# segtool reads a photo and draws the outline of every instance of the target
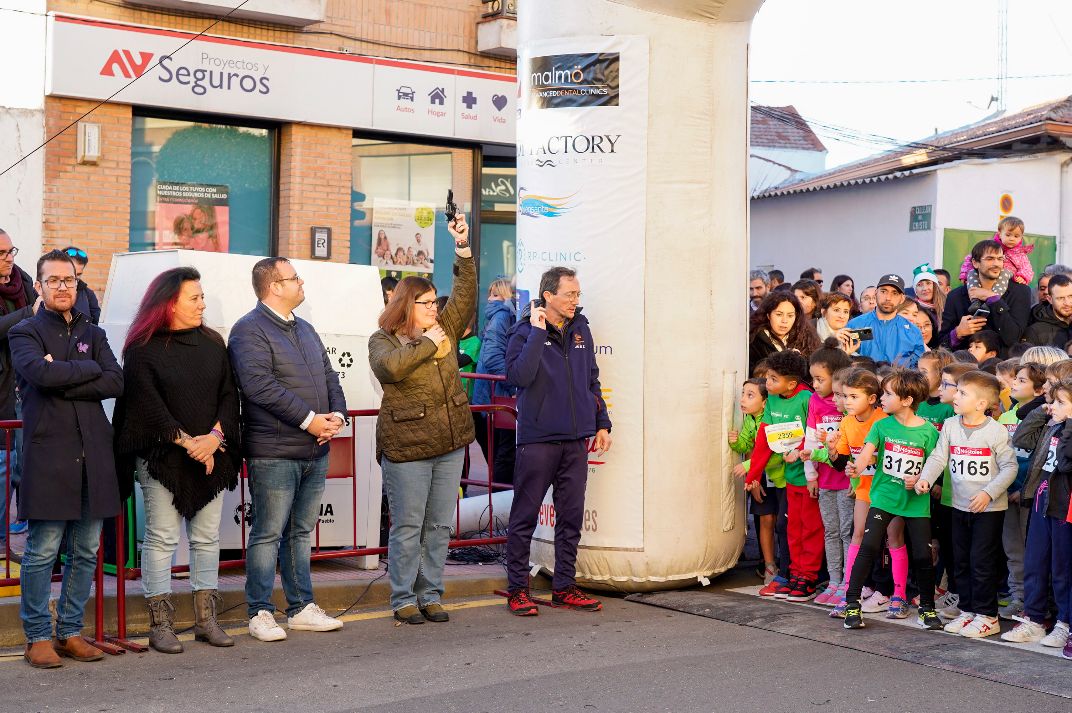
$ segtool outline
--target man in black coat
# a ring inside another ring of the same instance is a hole
[[[25,464],[19,498],[19,516],[29,522],[27,546],[22,562],[22,592],[20,612],[27,641],[25,658],[33,667],[52,668],[61,665],[60,655],[87,662],[100,659],[103,654],[80,636],[85,605],[90,593],[103,519],[119,514],[120,496],[112,448],[112,429],[101,402],[122,394],[123,375],[102,329],[90,323],[87,317],[74,310],[77,284],[74,264],[63,251],[53,250],[38,259],[36,288],[42,292],[44,308],[9,331],[12,359],[23,403],[25,442]],[[56,636],[53,640],[49,600],[52,571],[65,536],[68,554],[58,606]]]
[[[1031,290],[1025,285],[1010,280],[1004,295],[994,293],[993,288],[1003,270],[1004,262],[1004,251],[1001,243],[992,239],[987,239],[976,244],[971,251],[972,263],[978,273],[981,286],[970,290],[965,284],[949,292],[943,314],[942,327],[939,334],[939,343],[953,350],[965,348],[968,337],[984,329],[990,329],[998,334],[1002,343],[1001,358],[1005,356],[1008,349],[1020,342],[1029,322],[1031,306]],[[982,306],[972,311],[973,300],[981,302]]]
[[[1072,336],[1069,329],[1072,322],[1072,279],[1062,273],[1049,277],[1048,292],[1048,301],[1039,303],[1032,309],[1031,322],[1024,335],[1024,341],[1039,346],[1053,345],[1063,351]]]
[[[39,297],[33,286],[33,278],[15,264],[15,256],[19,253],[9,234],[0,228],[0,420],[15,420],[21,418],[16,396],[14,372],[11,367],[11,357],[8,342],[8,333],[10,329],[24,319],[33,315],[39,305]],[[8,511],[6,497],[8,491],[4,479],[10,472],[12,493],[16,492],[20,481],[22,453],[22,430],[15,430],[10,441],[14,448],[8,455],[8,440],[5,434],[0,433],[0,513],[5,519]],[[0,521],[0,544],[6,538],[7,528]],[[24,523],[12,527],[13,533],[25,528]]]

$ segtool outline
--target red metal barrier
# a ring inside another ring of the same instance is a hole
[[[125,516],[126,504],[116,518],[116,635],[105,632],[104,611],[104,540],[98,550],[98,561],[95,576],[95,645],[114,656],[129,650],[139,652],[147,650],[145,646],[126,639],[126,616],[125,581],[141,577],[141,568],[127,568],[125,552]],[[494,403],[490,405],[470,406],[472,412],[492,415],[487,419],[488,439],[488,479],[462,478],[462,484],[485,486],[488,492],[488,516],[487,535],[466,539],[456,538],[449,543],[450,548],[470,547],[505,544],[506,537],[495,535],[493,494],[497,490],[513,489],[511,484],[495,482],[494,465],[494,428],[511,428],[517,416],[516,409],[509,403]],[[387,547],[359,547],[357,540],[357,468],[359,442],[352,435],[349,439],[348,461],[342,456],[335,455],[335,466],[341,457],[351,467],[347,473],[332,472],[330,464],[328,477],[332,479],[350,478],[353,482],[352,503],[355,512],[352,547],[326,550],[319,544],[319,522],[316,529],[316,538],[311,556],[312,561],[355,557],[385,555]],[[245,514],[247,469],[243,463],[240,484],[242,559],[220,561],[220,570],[245,567],[246,519]],[[10,576],[10,525],[5,514],[3,527],[8,535],[4,577],[0,579],[0,586],[19,585],[19,578]],[[0,421],[0,429],[4,429],[8,448],[6,455],[9,475],[14,430],[22,427],[21,421]],[[347,411],[351,419],[379,416],[378,409]],[[503,377],[474,374],[462,374],[466,378],[502,381]],[[171,568],[174,573],[190,571],[188,564]],[[6,484],[10,508],[11,485],[9,476]],[[61,581],[62,575],[53,575],[52,582]]]

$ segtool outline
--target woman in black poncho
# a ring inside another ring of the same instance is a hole
[[[145,536],[142,552],[142,578],[151,620],[150,646],[163,653],[179,653],[184,649],[174,634],[170,566],[184,519],[190,544],[190,576],[194,593],[195,637],[214,646],[232,646],[234,642],[216,623],[219,553],[219,531],[224,491],[236,487],[240,465],[238,396],[222,336],[201,323],[205,304],[198,271],[187,266],[168,270],[153,280],[142,300],[124,345],[124,377],[128,386],[115,411],[117,469],[128,493],[135,473],[143,491],[145,507]]]

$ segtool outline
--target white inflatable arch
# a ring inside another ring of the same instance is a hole
[[[749,118],[747,68],[750,23],[763,0],[541,0],[521,3],[519,19],[518,220],[518,288],[536,297],[541,271],[559,263],[578,269],[585,311],[593,323],[605,397],[610,405],[615,443],[606,458],[592,452],[584,528],[577,575],[588,586],[629,592],[685,586],[735,565],[746,532],[744,501],[725,437],[733,425],[740,382],[746,377],[746,278],[749,265],[747,167]],[[553,507],[548,495],[533,544],[532,562],[553,571]]]

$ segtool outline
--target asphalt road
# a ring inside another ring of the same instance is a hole
[[[540,617],[523,619],[510,616],[498,598],[465,602],[448,624],[395,627],[384,612],[362,613],[340,632],[324,634],[295,632],[287,642],[265,644],[241,635],[234,649],[216,649],[190,641],[184,655],[127,654],[91,664],[69,663],[57,671],[34,671],[16,656],[0,662],[0,711],[456,711],[468,713],[542,711],[634,711],[881,712],[950,711],[1041,713],[1072,710],[1071,700],[989,680],[790,635],[617,599],[607,599],[604,612],[592,614],[543,608]],[[904,637],[927,635],[904,629]]]

